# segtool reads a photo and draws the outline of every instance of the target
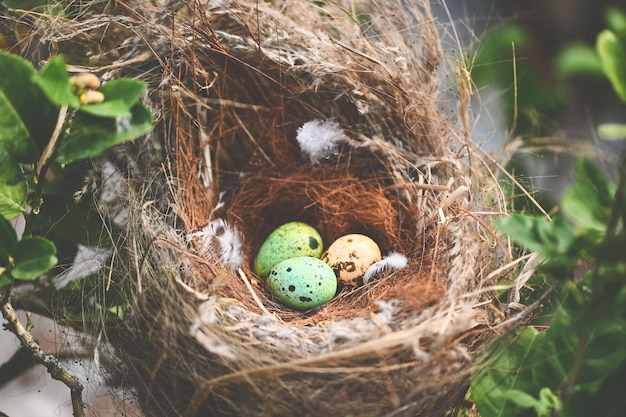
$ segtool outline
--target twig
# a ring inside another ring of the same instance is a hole
[[[40,346],[19,320],[11,304],[7,302],[2,305],[2,311],[3,317],[9,322],[3,326],[16,335],[20,341],[23,347],[30,355],[34,361],[45,366],[53,379],[63,382],[70,389],[73,412],[74,417],[84,417],[84,413],[82,397],[83,385],[79,380],[68,372],[55,356],[51,355],[45,354]]]
[[[522,311],[514,316],[504,321],[498,325],[498,328],[509,330],[517,328],[520,324],[528,321],[528,320],[537,309],[541,308],[544,302],[557,287],[558,283],[553,283],[540,297],[540,298]]]
[[[62,105],[59,111],[56,124],[49,141],[47,145],[44,149],[35,167],[36,174],[35,178],[37,183],[31,206],[31,210],[26,219],[26,225],[23,233],[25,237],[31,234],[35,217],[39,212],[43,203],[42,193],[43,195],[44,180],[46,173],[51,163],[51,157],[55,149],[58,140],[61,135],[65,121],[68,109],[68,105]]]
[[[37,164],[36,169],[36,173],[39,178],[43,168],[46,164],[56,145],[57,141],[60,136],[62,129],[64,125],[68,109],[68,105],[63,105],[60,109],[56,124],[53,132],[49,142],[45,148]]]
[[[507,143],[512,137],[517,128],[518,120],[518,111],[519,113],[518,104],[518,88],[517,69],[516,56],[515,43],[511,41],[512,52],[513,74],[514,80],[513,84],[514,92],[514,98],[513,119],[511,128],[504,143]]]
[[[241,268],[240,269],[239,267],[238,272],[241,278],[244,282],[251,294],[253,298],[257,304],[264,313],[269,316],[273,316],[272,315],[264,306],[258,297],[247,277]]]

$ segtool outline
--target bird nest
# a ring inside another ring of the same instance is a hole
[[[465,128],[466,87],[460,79],[453,109],[439,80],[448,69],[427,2],[338,2],[280,1],[276,2],[200,1],[157,5],[119,3],[95,16],[87,14],[69,23],[47,22],[41,36],[54,45],[72,43],[93,52],[101,77],[132,76],[150,84],[147,100],[158,119],[152,135],[108,157],[118,165],[115,198],[99,203],[103,215],[116,215],[125,237],[117,243],[115,263],[102,277],[123,290],[124,320],[104,329],[114,354],[106,361],[136,393],[145,413],[152,416],[249,415],[253,416],[440,415],[463,401],[476,344],[490,335],[484,330],[501,318],[490,302],[504,257],[497,255],[499,242],[491,228],[492,219],[504,211],[504,200],[489,166],[474,153]],[[274,228],[289,221],[302,221],[316,227],[326,244],[347,233],[363,233],[377,241],[384,255],[396,253],[404,256],[408,264],[384,269],[360,288],[344,288],[326,305],[303,313],[287,309],[275,300],[251,270],[254,257],[264,239]]]

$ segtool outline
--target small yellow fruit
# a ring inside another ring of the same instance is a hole
[[[81,92],[86,89],[95,90],[100,87],[101,83],[100,79],[96,75],[89,73],[84,73],[71,77],[70,78],[70,84],[74,90]]]
[[[84,105],[101,103],[106,99],[103,93],[99,91],[90,90],[86,90],[80,95],[79,100],[81,105]]]

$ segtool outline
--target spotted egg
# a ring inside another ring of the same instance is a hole
[[[333,271],[327,264],[318,258],[310,257],[295,257],[281,261],[271,269],[266,280],[266,285],[270,292],[284,305],[296,310],[303,311],[322,306],[333,298],[337,289],[337,280]]]
[[[282,225],[270,233],[260,248],[254,262],[253,269],[256,275],[263,279],[265,279],[270,271],[275,265],[284,260],[295,257],[308,256],[316,258],[320,258],[323,251],[323,243],[322,238],[317,230],[308,224],[300,222],[291,222]]]
[[[369,237],[361,234],[348,234],[337,239],[330,245],[322,256],[322,260],[328,264],[334,272],[339,282],[346,286],[355,287],[360,285],[359,279],[363,276],[369,267],[382,259],[381,251],[377,244]]]

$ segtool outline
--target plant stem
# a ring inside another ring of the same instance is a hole
[[[35,341],[30,333],[22,324],[16,314],[10,302],[6,301],[2,306],[2,313],[8,324],[4,326],[17,336],[23,347],[30,355],[34,361],[45,366],[53,379],[63,382],[70,389],[73,412],[74,417],[84,417],[84,413],[82,397],[83,386],[79,380],[68,372],[55,356],[44,353],[40,345]]]
[[[47,167],[49,164],[49,157],[53,152],[65,122],[66,114],[67,116],[68,106],[66,105],[61,106],[55,127],[51,137],[38,162],[36,168],[36,174],[38,178],[41,177],[41,173],[44,167],[48,168]]]
[[[624,203],[625,198],[626,176],[626,151],[623,151],[620,160],[620,165],[618,171],[618,180],[617,184],[611,212],[611,216],[607,225],[607,232],[605,236],[605,241],[606,241],[614,237],[622,210],[622,206]]]
[[[50,139],[35,167],[35,175],[36,189],[32,200],[30,213],[26,217],[26,223],[24,232],[24,236],[31,235],[35,216],[38,214],[43,203],[42,197],[43,191],[44,179],[52,160],[50,158],[54,151],[61,134],[65,121],[68,109],[68,105],[63,105],[60,109],[56,124]]]

